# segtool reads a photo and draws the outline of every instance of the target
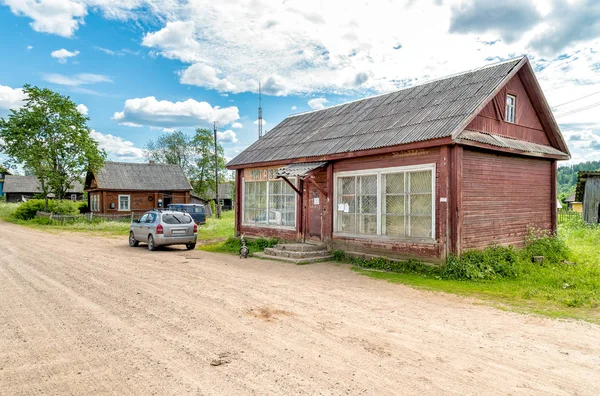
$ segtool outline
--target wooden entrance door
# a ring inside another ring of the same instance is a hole
[[[308,211],[307,222],[307,232],[306,239],[321,241],[321,233],[322,219],[324,204],[324,198],[318,189],[311,183],[307,183],[308,194],[307,213]],[[320,182],[319,185],[322,189],[323,186]]]

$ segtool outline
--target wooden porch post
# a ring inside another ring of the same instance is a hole
[[[463,221],[462,204],[463,172],[463,146],[455,145],[451,147],[451,166],[450,170],[451,174],[451,182],[450,186],[451,196],[450,216],[451,220],[451,249],[452,253],[460,257],[461,250],[462,230]]]

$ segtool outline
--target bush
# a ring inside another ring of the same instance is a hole
[[[21,220],[29,220],[34,219],[37,211],[45,211],[45,200],[32,199],[19,205],[14,214],[14,217]],[[79,213],[78,205],[74,202],[69,200],[48,200],[48,211],[56,214],[65,215],[75,215]]]
[[[569,250],[563,239],[546,231],[537,230],[533,229],[529,229],[528,235],[525,242],[525,246],[522,251],[522,256],[525,261],[531,262],[533,256],[543,256],[544,258],[543,264],[558,264],[567,259],[569,254]]]
[[[356,258],[351,258],[349,262],[362,268],[381,270],[396,273],[410,273],[424,275],[438,276],[440,271],[439,267],[433,266],[414,259],[409,259],[405,261],[394,261],[384,258],[375,258],[368,259]]]
[[[454,256],[448,258],[442,272],[442,277],[448,279],[455,279],[482,280],[504,278],[514,278],[517,274],[517,265],[519,258],[516,250],[512,247],[507,247],[494,245],[482,250],[471,250],[463,252],[460,259]]]
[[[81,214],[89,213],[90,212],[89,208],[88,203],[87,201],[78,201],[77,204],[80,215]]]

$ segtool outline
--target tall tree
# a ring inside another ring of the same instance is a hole
[[[214,192],[216,185],[214,176],[215,172],[214,141],[214,136],[212,130],[197,128],[192,139],[195,149],[197,155],[195,163],[196,165],[192,183],[195,193],[204,198],[211,199],[211,191]],[[220,143],[217,144],[219,178],[219,182],[225,181],[226,170],[225,165],[224,150]]]
[[[215,185],[214,176],[215,172],[214,141],[213,131],[203,128],[198,128],[192,136],[179,131],[163,134],[155,140],[150,140],[145,147],[145,154],[148,159],[167,164],[176,164],[182,167],[191,183],[195,194],[209,200],[211,190],[214,191]],[[226,177],[224,150],[219,142],[217,148],[219,160],[217,165],[219,169],[220,181],[224,181]]]
[[[46,88],[42,89],[27,84],[23,88],[27,98],[23,107],[18,110],[12,110],[7,119],[0,119],[0,150],[9,157],[8,163],[12,165],[20,164],[39,179],[42,195],[46,200],[47,205],[48,194],[52,192],[59,199],[64,198],[69,188],[77,181],[81,181],[87,170],[95,171],[101,168],[107,154],[98,148],[98,144],[90,135],[91,130],[87,125],[88,118],[81,114],[69,97],[61,95]]]
[[[149,140],[145,148],[145,155],[149,160],[153,160],[159,163],[180,165],[187,174],[194,165],[194,150],[191,139],[189,136],[180,131],[176,131],[172,133],[167,133],[160,136],[155,140]]]

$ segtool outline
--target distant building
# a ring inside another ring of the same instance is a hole
[[[582,208],[582,203],[578,201],[576,201],[576,194],[574,191],[574,193],[570,195],[566,200],[565,198],[565,202],[567,205],[567,209],[581,213],[582,213],[583,209]]]
[[[143,212],[156,208],[164,208],[173,203],[190,203],[191,186],[182,168],[178,165],[157,164],[152,161],[148,163],[106,162],[103,168],[96,173],[88,172],[85,182],[85,190],[88,194],[89,208],[93,213],[103,213],[124,214],[134,212]]]
[[[577,201],[581,202],[583,220],[588,223],[593,224],[600,223],[600,172],[579,171],[578,176],[578,184],[577,182],[575,197]]]
[[[7,175],[4,180],[4,189],[3,187],[7,202],[21,202],[37,197],[41,192],[40,184],[36,176],[27,176]],[[79,201],[83,199],[83,185],[79,182],[74,182],[72,186],[67,191],[64,199],[69,199],[75,201]],[[55,198],[54,194],[50,193],[47,198]]]
[[[414,257],[441,262],[451,253],[459,254],[466,249],[481,249],[493,244],[523,246],[530,226],[553,232],[557,229],[557,161],[570,158],[569,151],[528,59],[522,57],[389,93],[304,113],[289,116],[228,163],[227,168],[236,172],[236,232],[252,236],[261,235],[289,240],[322,242],[330,249],[362,254],[396,257]]]
[[[233,209],[233,189],[234,185],[233,182],[224,182],[219,184],[219,202],[222,211],[228,211]],[[208,195],[215,204],[217,204],[215,192],[209,189]]]

